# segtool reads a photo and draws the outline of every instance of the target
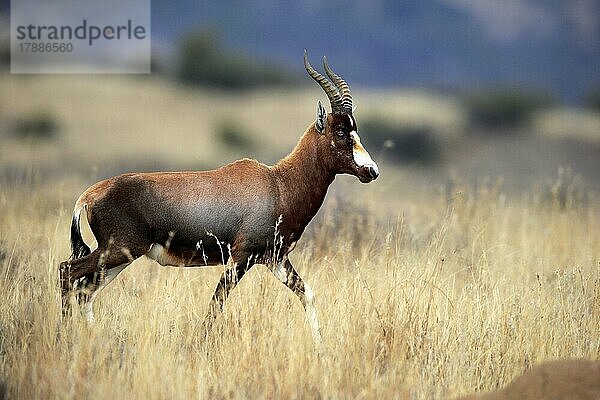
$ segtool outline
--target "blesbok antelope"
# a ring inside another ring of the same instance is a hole
[[[315,120],[307,129],[292,152],[273,166],[267,166],[255,160],[243,159],[212,171],[141,173],[125,174],[96,183],[86,190],[76,202],[71,227],[72,257],[60,265],[63,304],[67,305],[69,292],[77,292],[89,319],[93,319],[92,302],[101,289],[111,281],[134,260],[145,255],[163,265],[178,266],[207,266],[231,264],[222,275],[213,295],[205,322],[207,328],[220,310],[229,293],[252,266],[257,263],[268,265],[275,276],[298,296],[304,307],[316,342],[321,340],[312,291],[290,263],[289,256],[307,225],[318,211],[336,174],[350,174],[356,176],[364,183],[372,182],[379,174],[378,167],[360,142],[354,117],[352,97],[348,84],[331,70],[324,57],[323,62],[328,79],[311,67],[305,51],[304,64],[308,73],[327,94],[332,111],[329,115],[318,100]],[[84,213],[98,246],[93,252],[83,240],[80,227],[80,216]]]

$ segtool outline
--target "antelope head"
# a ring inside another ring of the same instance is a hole
[[[316,120],[314,124],[315,130],[319,133],[323,151],[322,158],[329,163],[329,166],[334,173],[349,174],[357,177],[363,183],[368,183],[376,179],[379,175],[378,167],[361,143],[356,122],[353,115],[353,108],[352,95],[348,84],[330,68],[325,57],[323,59],[323,65],[328,78],[319,73],[310,64],[305,50],[304,57],[304,65],[309,75],[318,83],[328,96],[332,112],[328,114],[321,102],[317,102]]]

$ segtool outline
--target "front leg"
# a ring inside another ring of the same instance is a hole
[[[272,271],[276,277],[297,295],[304,307],[308,321],[310,325],[314,342],[318,350],[320,351],[322,347],[322,341],[316,310],[314,303],[314,294],[311,288],[303,280],[299,275],[287,257],[288,256],[284,256],[284,259],[275,265]]]
[[[209,306],[208,312],[203,324],[203,331],[207,334],[211,330],[213,322],[223,309],[225,301],[231,292],[249,269],[253,266],[253,262],[250,257],[242,257],[239,261],[233,264],[234,265],[224,271],[216,287]]]

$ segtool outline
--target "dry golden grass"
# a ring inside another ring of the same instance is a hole
[[[0,265],[0,383],[10,398],[315,398],[445,398],[502,387],[531,365],[547,360],[562,358],[599,359],[600,351],[600,210],[594,199],[583,201],[567,196],[565,202],[542,195],[506,196],[493,187],[448,190],[449,195],[415,194],[416,207],[396,211],[397,216],[383,217],[374,199],[343,201],[344,196],[333,196],[290,259],[315,290],[327,353],[320,359],[315,353],[301,304],[260,265],[246,276],[227,302],[225,313],[206,340],[199,328],[220,269],[179,269],[163,267],[144,259],[137,261],[104,290],[95,304],[96,322],[90,325],[77,315],[60,323],[57,264],[68,255],[68,232],[71,204],[83,182],[65,181],[60,185],[22,187],[4,184],[0,189],[0,239],[2,250]]]

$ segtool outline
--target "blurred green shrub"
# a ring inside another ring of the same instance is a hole
[[[465,97],[465,105],[471,124],[478,127],[487,128],[513,128],[521,126],[528,122],[533,112],[550,105],[553,103],[551,96],[543,93],[512,88],[495,89],[481,90],[470,94]]]
[[[23,139],[52,139],[58,136],[60,125],[56,117],[51,114],[52,113],[41,111],[37,111],[20,118],[15,121],[14,128],[14,135]]]
[[[254,149],[254,143],[250,138],[252,137],[251,133],[245,129],[240,124],[227,120],[219,122],[215,130],[216,135],[221,142],[223,144],[230,148],[238,150],[244,150],[248,151]]]
[[[590,109],[596,112],[600,112],[600,88],[598,88],[593,90],[588,93],[585,99],[585,106]]]
[[[374,148],[373,152],[377,153],[377,149],[386,157],[394,161],[407,163],[432,164],[439,160],[441,153],[441,147],[431,127],[421,125],[417,126],[400,124],[381,118],[371,117],[360,121],[360,132],[368,141],[368,148]]]
[[[181,82],[188,84],[215,87],[222,89],[246,89],[259,86],[280,86],[293,84],[294,80],[290,75],[280,68],[256,62],[248,58],[231,53],[220,46],[214,34],[207,31],[188,34],[181,40],[179,48],[179,62],[177,70],[177,79]]]

